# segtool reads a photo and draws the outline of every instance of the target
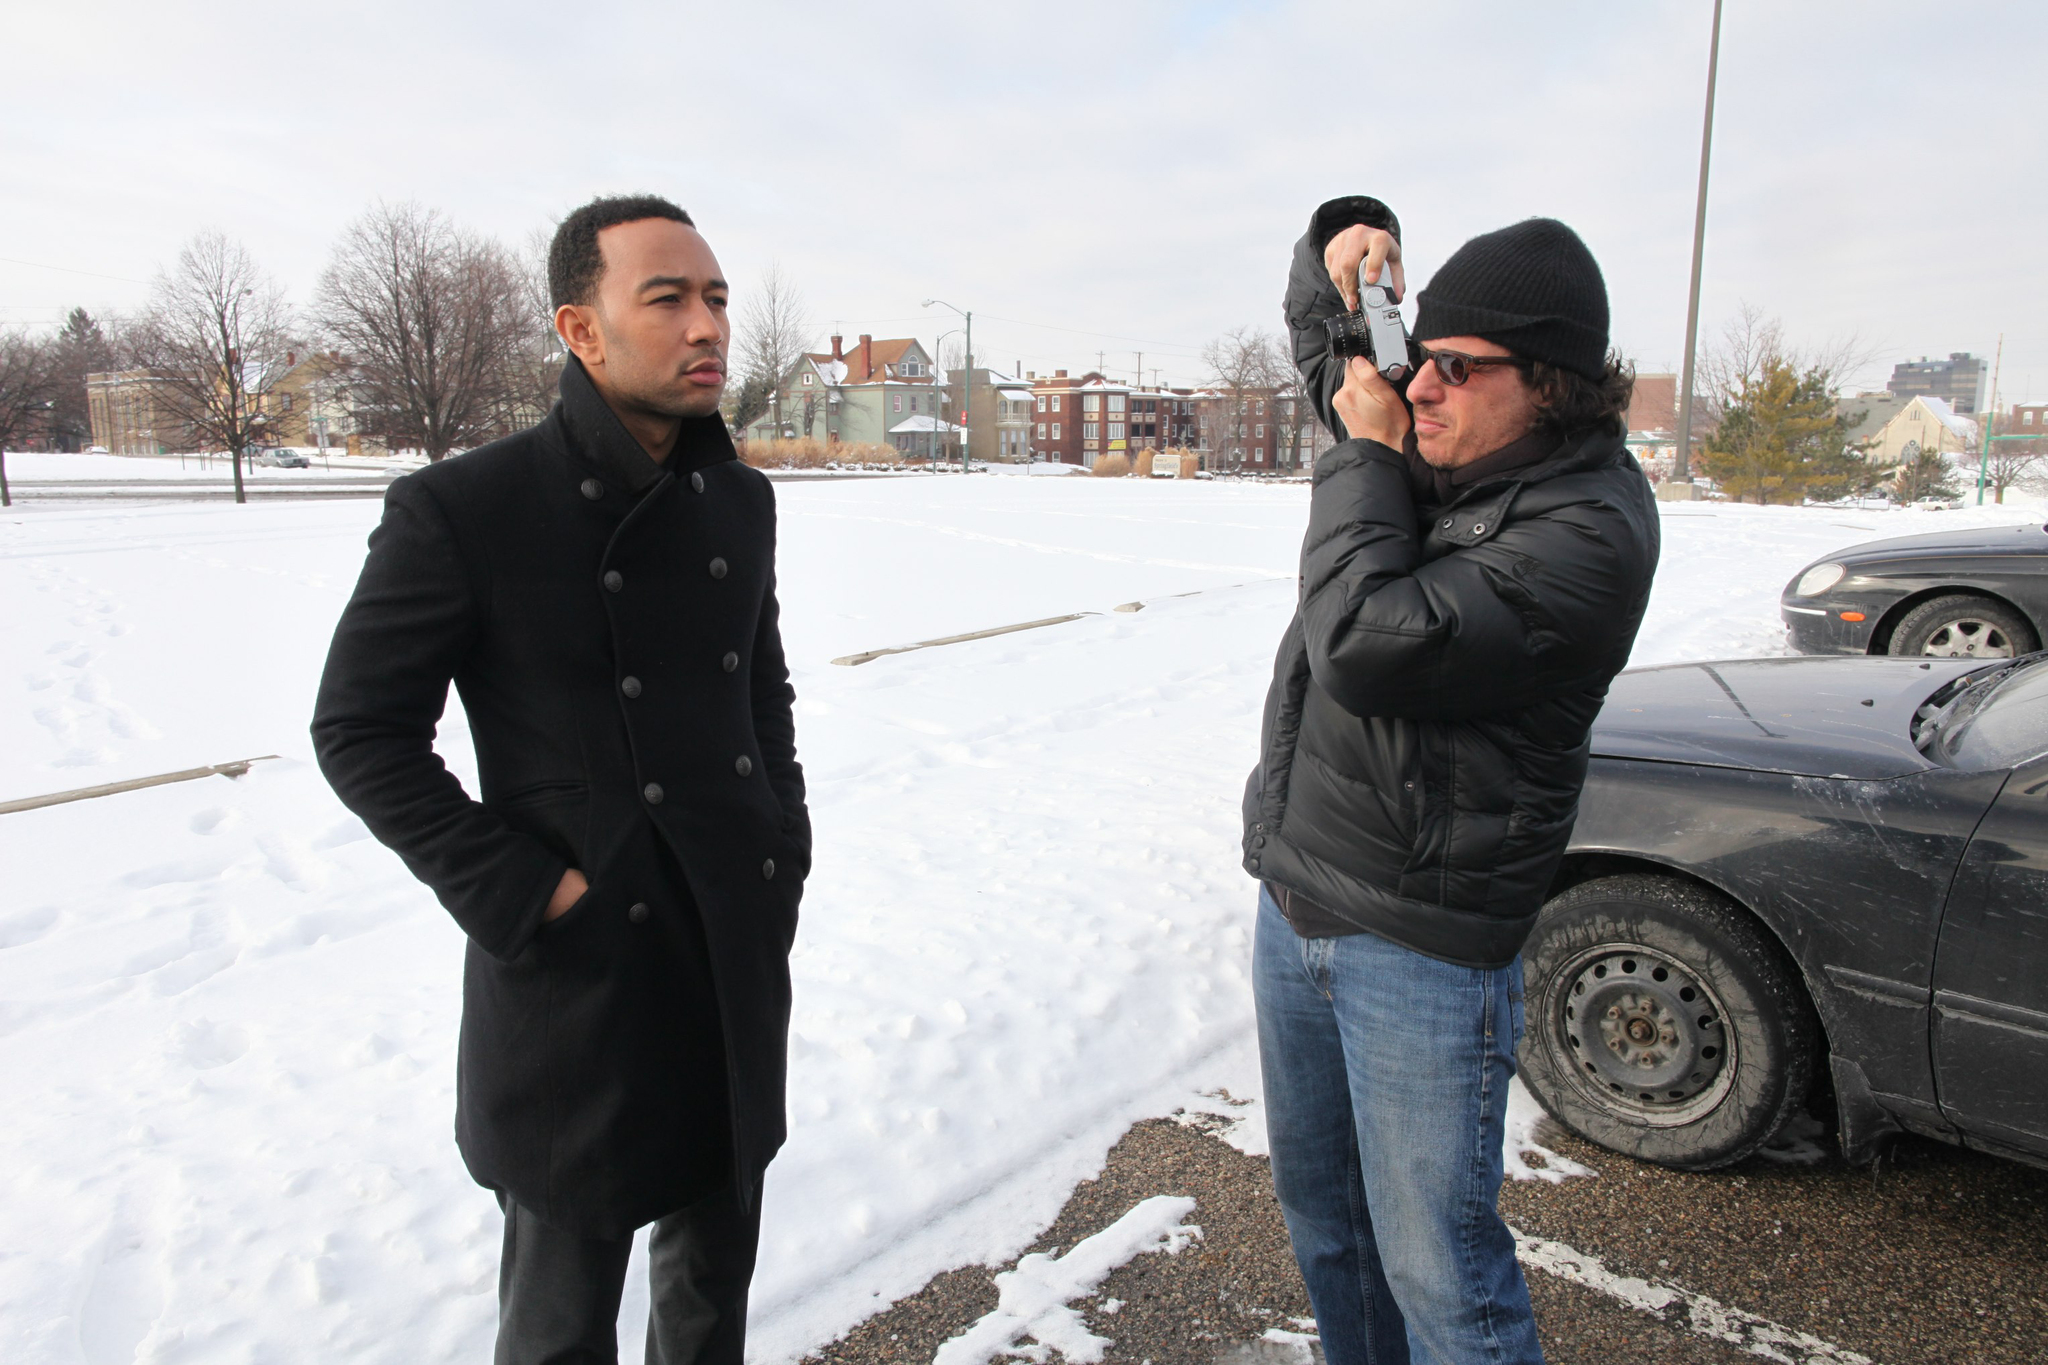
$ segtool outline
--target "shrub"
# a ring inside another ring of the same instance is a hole
[[[901,462],[901,454],[892,445],[875,443],[834,443],[811,438],[749,441],[743,449],[743,460],[755,468],[816,469],[825,467],[828,463],[849,464],[896,464]]]
[[[1123,453],[1113,453],[1098,458],[1091,472],[1098,477],[1125,477],[1131,473],[1131,460]]]

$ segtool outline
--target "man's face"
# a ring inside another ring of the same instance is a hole
[[[1535,426],[1541,411],[1518,366],[1475,366],[1465,384],[1456,387],[1445,383],[1435,363],[1424,363],[1410,382],[1406,395],[1413,408],[1414,431],[1420,455],[1430,466],[1452,470],[1473,462],[1523,437]],[[1512,355],[1508,349],[1475,336],[1443,338],[1426,343],[1430,349],[1457,351],[1476,357]]]
[[[596,363],[583,356],[600,388],[614,401],[669,417],[696,417],[716,412],[724,386],[730,333],[727,284],[708,244],[692,226],[654,217],[603,228],[596,239],[605,265],[597,286],[594,311],[599,344]]]

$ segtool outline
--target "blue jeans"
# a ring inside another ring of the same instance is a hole
[[[1540,1348],[1511,1233],[1497,1213],[1506,1098],[1522,1021],[1521,963],[1486,971],[1439,962],[1371,934],[1301,939],[1262,889],[1255,936],[1254,991],[1275,1186],[1330,1365],[1466,1365],[1470,1362],[1541,1363]]]

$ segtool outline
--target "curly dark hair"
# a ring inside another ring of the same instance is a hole
[[[1526,378],[1542,410],[1539,426],[1562,436],[1590,429],[1606,434],[1626,436],[1626,416],[1635,383],[1635,368],[1610,350],[1602,374],[1596,380],[1541,360],[1532,360]]]
[[[548,278],[552,307],[591,304],[605,265],[596,237],[606,228],[628,222],[659,218],[694,227],[691,215],[664,197],[644,195],[598,197],[573,211],[557,227],[548,252]]]

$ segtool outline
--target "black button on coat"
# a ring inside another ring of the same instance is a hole
[[[738,461],[718,417],[689,421],[665,465],[648,459],[572,360],[554,410],[539,426],[394,482],[359,582],[333,638],[312,727],[321,768],[339,795],[439,898],[469,938],[458,1071],[457,1139],[472,1175],[560,1228],[616,1238],[736,1178],[749,1200],[783,1137],[790,950],[811,840],[774,588],[775,508],[769,481]],[[467,794],[431,750],[451,681],[460,694],[476,747],[480,791]],[[543,926],[543,909],[569,866],[589,877],[590,892],[565,915]],[[632,701],[617,681],[629,669],[647,697]],[[743,660],[732,673],[717,666],[729,643]],[[730,570],[715,581],[703,569],[715,554]],[[797,874],[762,877],[766,859]],[[752,775],[735,780],[735,753]]]
[[[1244,800],[1244,867],[1358,928],[1435,958],[1495,968],[1513,961],[1532,927],[1569,840],[1589,762],[1589,731],[1613,676],[1625,665],[1646,605],[1659,553],[1659,520],[1650,486],[1618,433],[1574,432],[1549,460],[1462,488],[1446,507],[1418,506],[1405,457],[1373,441],[1348,439],[1330,403],[1342,381],[1343,361],[1329,353],[1322,321],[1343,309],[1321,260],[1327,238],[1355,221],[1399,232],[1384,204],[1360,197],[1325,204],[1296,249],[1285,301],[1296,361],[1324,423],[1342,442],[1316,461],[1295,616],[1282,640],[1264,715],[1261,762],[1251,774]]]

